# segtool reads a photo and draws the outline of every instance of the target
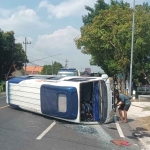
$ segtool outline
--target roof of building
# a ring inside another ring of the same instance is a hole
[[[27,73],[28,71],[41,72],[43,68],[43,66],[27,66],[26,69]]]

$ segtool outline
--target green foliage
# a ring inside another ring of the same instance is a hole
[[[5,79],[5,75],[10,71],[10,74],[14,71],[13,68],[13,66],[11,70],[10,70],[11,66],[14,64],[16,65],[16,68],[21,68],[23,65],[23,63],[28,62],[27,57],[22,47],[22,44],[18,43],[15,43],[14,32],[12,31],[8,32],[4,32],[0,30],[0,80]]]
[[[97,1],[94,6],[94,8],[88,7],[90,6],[85,6],[85,8],[88,12],[88,14],[83,16],[82,15],[82,19],[84,24],[85,25],[93,23],[93,21],[94,17],[98,16],[100,12],[100,10],[105,10],[109,9],[110,5],[104,2],[106,1],[103,0],[97,0]],[[124,3],[123,1],[119,2],[114,0],[111,0],[111,5],[118,5],[123,8],[126,6],[130,6],[129,5],[128,3]],[[147,3],[145,4],[146,6],[147,8]]]
[[[103,10],[108,9],[109,5],[107,3],[106,4],[104,0],[97,0],[97,3],[96,3],[94,8],[88,7],[90,6],[85,6],[85,8],[88,12],[88,15],[82,16],[82,18],[84,25],[89,24],[91,24],[93,22],[93,18],[98,15],[100,10]]]
[[[57,74],[59,72],[57,71],[61,69],[59,68],[63,68],[62,64],[58,62],[55,61],[53,64],[53,74]]]
[[[99,0],[93,9],[86,7],[86,9],[91,12],[87,16],[83,17],[83,21],[84,25],[81,29],[81,37],[75,39],[76,47],[82,51],[82,53],[89,54],[92,56],[91,63],[92,64],[100,66],[107,74],[111,76],[117,73],[122,73],[126,75],[129,73],[130,62],[131,44],[132,30],[131,32],[132,24],[132,14],[133,10],[131,9],[129,4],[122,1],[121,2],[115,1],[111,1],[110,5],[105,4],[103,0]],[[134,46],[133,69],[133,78],[137,78],[140,73],[142,68],[149,69],[150,71],[150,49],[149,51],[150,43],[149,41],[150,37],[150,7],[146,4],[136,6],[135,19],[135,31]],[[100,2],[104,4],[103,7],[100,4]],[[98,12],[93,16],[94,12]],[[99,6],[98,10],[96,6]],[[85,17],[87,20],[89,21],[85,21]],[[99,14],[98,11],[99,9]]]
[[[62,64],[58,62],[55,61],[53,64],[54,65],[44,65],[42,70],[41,74],[45,75],[49,75],[56,74],[59,72],[57,71],[61,69],[59,68],[63,68]]]
[[[5,81],[1,81],[0,84],[0,93],[5,91]]]
[[[44,65],[42,70],[41,73],[43,75],[51,75],[52,73],[52,66],[50,65]]]

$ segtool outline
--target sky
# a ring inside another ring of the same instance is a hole
[[[10,0],[0,0],[0,28],[4,31],[9,31],[11,30],[15,32],[16,43],[22,43],[24,48],[25,36],[29,44],[27,44],[27,55],[30,63],[27,65],[33,65],[33,64],[42,66],[46,64],[52,64],[52,61],[56,61],[61,63],[64,67],[67,59],[67,64],[69,68],[76,68],[83,72],[85,68],[91,68],[92,72],[96,72],[101,71],[101,68],[96,66],[90,66],[90,60],[91,56],[89,55],[82,54],[80,50],[77,50],[74,40],[75,38],[80,37],[80,28],[83,24],[82,20],[82,16],[86,14],[85,5],[93,7],[96,0],[31,0],[14,0],[10,2]],[[142,4],[143,2],[147,2],[150,0],[135,0],[135,4]],[[124,0],[130,3],[132,8],[133,0]],[[106,0],[105,2],[110,3],[110,0]]]

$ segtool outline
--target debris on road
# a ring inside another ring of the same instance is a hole
[[[127,141],[122,139],[118,139],[116,140],[110,140],[111,142],[119,146],[123,146],[122,145],[126,146],[130,146],[131,144]]]

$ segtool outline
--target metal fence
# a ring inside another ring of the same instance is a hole
[[[146,86],[137,87],[137,92],[142,91],[146,91],[144,92],[149,91],[150,93],[150,85],[144,85]]]
[[[139,98],[139,95],[150,95],[150,85],[143,85],[145,86],[141,86],[137,87],[136,94],[136,98]]]

